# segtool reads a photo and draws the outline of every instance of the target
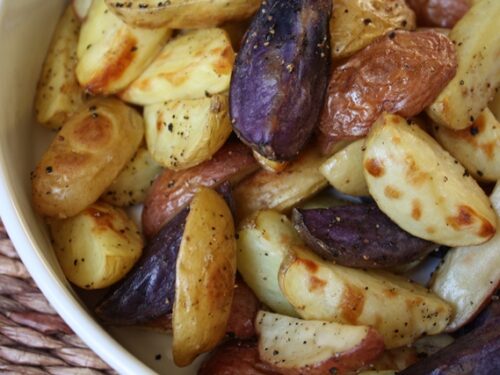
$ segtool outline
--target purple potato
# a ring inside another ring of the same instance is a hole
[[[319,119],[329,78],[330,56],[329,23],[332,5],[331,0],[265,0],[245,36],[242,47],[237,56],[230,87],[230,111],[234,130],[241,140],[267,159],[285,161],[295,159],[308,141]]]
[[[319,255],[326,259],[346,266],[362,268],[378,268],[391,267],[406,264],[424,257],[438,246],[434,243],[415,237],[403,230],[393,222],[374,204],[340,206],[323,209],[293,209],[293,222],[302,239]]]

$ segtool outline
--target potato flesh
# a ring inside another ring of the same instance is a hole
[[[339,191],[345,194],[357,196],[368,196],[369,194],[363,171],[363,161],[364,139],[360,139],[352,143],[345,148],[335,154],[320,166],[320,171],[333,187]]]
[[[415,339],[424,334],[432,335],[442,332],[451,318],[452,310],[447,303],[417,284],[408,282],[399,277],[385,273],[348,268],[324,261],[306,249],[297,247],[295,252],[283,263],[280,273],[280,285],[284,294],[302,318],[310,320],[321,320],[356,325],[365,325],[373,327],[383,336],[385,345],[389,349],[411,344]]]
[[[104,203],[95,203],[76,216],[66,220],[50,220],[49,226],[54,245],[55,252],[65,275],[72,283],[81,288],[92,290],[108,287],[123,278],[134,265],[142,254],[143,242],[138,230],[133,221],[121,210]]]
[[[149,149],[154,159],[163,166],[172,170],[180,170],[190,168],[210,159],[223,145],[231,133],[232,129],[228,112],[228,95],[215,95],[207,98],[188,100],[178,100],[147,106],[144,110],[146,141]]]
[[[453,28],[450,35],[456,47],[458,62],[458,69],[455,76],[427,110],[427,114],[440,125],[459,130],[471,126],[493,97],[495,90],[500,86],[500,65],[497,60],[500,53],[500,35],[498,28],[497,21],[500,17],[500,3],[496,0],[486,0],[477,2]]]
[[[282,293],[278,281],[278,275],[281,264],[293,245],[301,243],[288,218],[274,211],[260,211],[243,223],[238,231],[237,245],[238,249],[237,256],[238,270],[244,279],[260,300],[276,312],[290,316],[297,316],[295,310]],[[289,224],[283,226],[282,221]]]
[[[78,41],[78,36],[80,29],[80,23],[77,18],[73,9],[70,4],[66,9],[53,35],[51,45],[44,63],[37,90],[35,101],[35,108],[37,121],[50,128],[55,129],[62,127],[67,119],[76,112],[78,108],[83,102],[83,91],[77,81],[75,72],[77,63],[76,52]]]
[[[229,37],[224,30],[217,28],[189,31],[168,42],[153,63],[119,96],[125,101],[139,105],[149,105],[174,100],[203,98],[208,95],[221,93],[228,90],[235,56]]]
[[[236,270],[236,252],[235,231],[231,211],[223,199],[213,190],[206,188],[201,188],[194,198],[191,204],[177,260],[176,270],[175,299],[173,311],[173,352],[174,362],[179,366],[185,366],[189,364],[201,353],[212,350],[224,336],[231,308]]]
[[[478,185],[450,155],[440,147],[438,143],[416,125],[408,125],[406,120],[396,115],[384,114],[376,122],[367,139],[364,160],[365,176],[370,192],[380,209],[402,228],[413,235],[433,242],[450,246],[467,246],[485,242],[495,234],[497,222],[496,216],[490,205],[489,199]]]
[[[171,34],[171,30],[163,28],[153,30],[134,28],[127,25],[107,8],[104,0],[94,0],[92,4],[87,17],[82,26],[77,51],[79,61],[76,70],[78,80],[85,90],[95,95],[107,95],[116,93],[124,89],[143,72],[146,67],[151,63]]]

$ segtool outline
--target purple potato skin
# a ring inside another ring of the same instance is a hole
[[[391,267],[406,264],[424,257],[438,246],[434,243],[415,237],[400,228],[393,222],[378,208],[376,204],[370,204],[341,206],[322,209],[294,209],[292,215],[294,226],[308,246],[323,258],[345,266],[360,268],[380,268]]]
[[[241,140],[267,159],[281,161],[294,160],[307,143],[318,122],[329,80],[330,58],[329,22],[332,6],[331,0],[268,0],[263,2],[243,40],[243,45],[238,54],[232,76],[230,91],[230,112],[234,130]]]
[[[133,325],[146,322],[158,317],[172,312],[175,294],[176,268],[176,262],[184,230],[189,208],[185,208],[163,227],[157,235],[149,242],[144,251],[142,258],[129,274],[100,302],[96,309],[97,316],[104,322],[117,325]]]

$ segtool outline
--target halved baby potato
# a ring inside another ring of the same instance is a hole
[[[97,202],[86,208],[83,212],[71,218],[62,220],[49,220],[49,226],[55,252],[64,273],[68,280],[80,288],[89,289],[98,289],[108,287],[123,278],[134,265],[142,254],[143,242],[137,227],[124,211],[102,202]]]
[[[217,28],[206,29],[189,31],[180,35],[166,45],[158,56],[148,68],[124,91],[119,95],[124,101],[139,105],[149,105],[174,100],[203,98],[207,96],[228,91],[235,55],[229,37],[223,29]]]
[[[232,131],[228,110],[228,95],[212,95],[214,96],[190,100],[176,100],[145,107],[144,112],[146,140],[148,148],[155,160],[163,166],[171,170],[180,170],[192,167],[210,159],[223,145],[230,135]]]
[[[364,159],[365,176],[370,193],[382,211],[402,228],[415,236],[434,242],[450,246],[465,246],[483,243],[492,237],[496,232],[497,218],[486,195],[476,182],[455,159],[450,156],[434,139],[416,125],[410,124],[402,117],[385,113],[376,121],[367,138]]]
[[[161,28],[152,30],[135,28],[127,25],[117,16],[108,10],[104,0],[94,0],[81,29],[78,45],[78,63],[76,70],[78,80],[83,88],[88,92],[94,95],[107,95],[116,93],[123,89],[139,76],[154,59],[170,36],[172,31],[167,28]]]

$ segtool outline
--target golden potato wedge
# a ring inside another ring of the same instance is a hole
[[[283,295],[278,283],[278,275],[281,264],[294,245],[302,245],[301,241],[287,217],[275,211],[260,211],[250,217],[241,224],[238,230],[237,243],[238,248],[237,257],[238,271],[248,285],[262,302],[278,313],[290,316],[298,316],[293,307]],[[283,221],[289,225],[282,225]]]
[[[183,170],[197,165],[211,158],[225,143],[232,131],[228,110],[228,95],[214,95],[206,98],[187,100],[175,100],[145,107],[144,112],[146,141],[148,149],[156,161],[163,166],[172,170]]]
[[[81,21],[85,20],[88,14],[90,8],[92,4],[93,0],[72,0],[71,3],[78,18]]]
[[[210,95],[224,92],[228,90],[235,56],[229,37],[224,30],[217,28],[194,30],[180,35],[166,45],[160,54],[150,66],[124,91],[119,96],[124,100],[139,105],[149,105],[172,100],[191,99],[198,99]]]
[[[489,108],[485,108],[476,119],[473,125],[463,130],[454,130],[437,125],[433,127],[433,134],[440,144],[468,170],[476,179],[480,180],[493,182],[500,179],[500,123],[491,112]]]
[[[404,0],[337,0],[333,2],[333,13],[330,22],[331,47],[332,57],[336,59],[346,58],[365,47],[378,37],[383,35],[392,30],[399,29],[414,30],[416,27],[416,21],[414,12],[407,6]]]
[[[148,28],[155,28],[166,26],[171,28],[182,29],[202,28],[220,25],[222,23],[231,20],[242,20],[250,17],[259,7],[261,0],[200,0],[196,1],[188,0],[173,0],[167,1],[145,0],[130,0],[125,5],[123,1],[106,0],[109,9],[122,18],[127,24]]]
[[[171,35],[171,30],[163,28],[153,30],[134,28],[127,25],[117,16],[108,10],[104,0],[94,0],[89,10],[87,17],[82,26],[77,49],[79,61],[76,68],[76,72],[79,83],[85,90],[94,95],[107,95],[116,93],[122,90],[140,75],[153,60]]]
[[[452,312],[451,306],[425,288],[394,275],[377,271],[368,271],[340,266],[322,259],[303,247],[295,247],[295,251],[286,258],[280,270],[280,285],[284,294],[302,318],[306,319],[330,321],[346,324],[365,325],[375,328],[384,338],[385,345],[389,349],[407,345],[423,334],[433,335],[443,331],[451,318]]]
[[[45,126],[54,129],[60,128],[76,111],[83,102],[84,96],[83,91],[79,85],[75,73],[77,61],[76,54],[80,24],[72,7],[68,6],[61,18],[53,35],[51,44],[43,66],[37,89],[35,101],[35,109],[37,121]]]
[[[102,202],[96,202],[77,215],[68,219],[59,220],[55,219],[49,220],[49,226],[55,252],[65,276],[78,287],[91,290],[108,287],[123,278],[134,265],[142,254],[143,242],[135,223],[127,215],[124,211]]]
[[[279,211],[285,211],[301,201],[313,195],[320,190],[328,185],[328,181],[324,177],[319,171],[319,167],[327,158],[321,155],[318,149],[311,147],[303,152],[299,159],[293,162],[283,171],[277,174],[263,170],[258,172],[241,182],[234,190],[234,198],[236,203],[238,218],[243,218],[256,211],[268,209],[275,209]]]
[[[114,180],[133,156],[142,141],[144,130],[142,117],[133,109],[116,99],[93,99],[65,124],[45,153],[32,174],[32,198],[35,209],[43,216],[63,218],[74,216],[91,204],[95,202]]]
[[[402,228],[415,236],[438,243],[450,246],[467,246],[482,243],[491,238],[496,232],[497,220],[488,198],[476,182],[455,159],[450,156],[435,140],[415,124],[408,124],[407,120],[399,116],[385,113],[375,123],[367,138],[364,159],[365,176],[371,196],[375,199],[380,209]]]
[[[500,287],[500,233],[497,233],[492,239],[485,243],[477,246],[460,247],[449,250],[445,257],[443,262],[435,272],[431,284],[431,289],[442,298],[453,305],[455,313],[447,328],[449,332],[455,331],[473,319],[489,301],[491,296]],[[498,216],[500,219],[500,184],[497,184],[490,198]]]
[[[119,207],[126,207],[141,203],[145,200],[146,196],[156,177],[160,174],[163,169],[160,165],[155,162],[146,148],[140,147],[132,159],[128,163],[118,176],[108,188],[101,198],[103,201]]]
[[[352,143],[342,150],[336,153],[330,158],[322,164],[319,170],[334,188],[345,194],[357,196],[368,196],[369,194],[363,171],[363,156],[365,139],[361,139]]]
[[[490,102],[489,107],[496,119],[500,121],[500,88],[498,89],[497,89],[496,93],[492,101]]]
[[[215,347],[224,336],[230,313],[235,282],[236,268],[236,250],[235,231],[231,212],[224,200],[214,191],[208,188],[201,188],[192,201],[186,223],[177,259],[176,272],[175,299],[173,310],[173,355],[175,363],[180,366],[185,366],[191,363],[199,354],[209,351]]]
[[[427,108],[427,114],[439,125],[458,130],[471,126],[493,97],[495,90],[500,84],[500,65],[498,61],[500,54],[500,35],[498,28],[497,21],[500,17],[500,2],[496,0],[484,0],[476,3],[452,29],[450,36],[456,46],[458,63],[458,69],[455,76],[432,104]]]

